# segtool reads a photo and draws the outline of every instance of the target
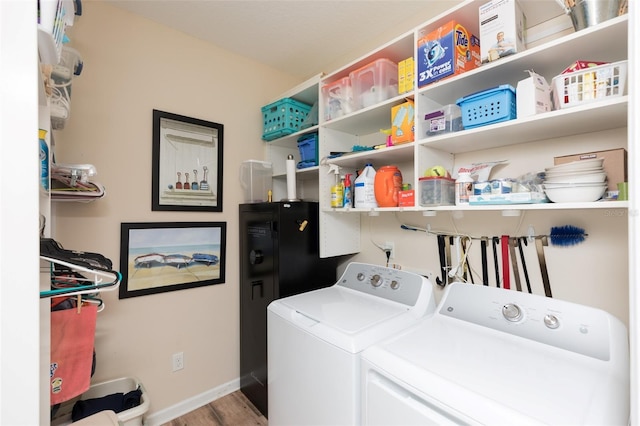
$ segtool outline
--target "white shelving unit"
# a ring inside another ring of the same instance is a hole
[[[405,182],[410,182],[416,190],[423,171],[434,164],[440,164],[454,171],[459,157],[467,159],[476,152],[518,146],[524,157],[537,143],[584,134],[627,128],[628,96],[623,96],[468,130],[426,138],[421,118],[424,114],[472,93],[503,84],[517,85],[518,81],[526,78],[525,70],[533,70],[551,82],[572,60],[583,59],[613,62],[628,59],[628,16],[622,16],[574,33],[569,19],[554,1],[527,2],[523,4],[529,33],[545,33],[542,41],[517,54],[423,87],[416,87],[413,91],[329,121],[325,121],[323,100],[319,93],[322,86],[343,79],[352,71],[383,57],[398,62],[416,54],[417,41],[422,34],[432,31],[452,19],[463,23],[471,33],[478,34],[478,8],[485,1],[467,0],[445,13],[404,34],[336,71],[300,86],[283,95],[300,99],[316,89],[311,98],[319,100],[320,124],[314,131],[319,131],[319,158],[324,158],[333,152],[350,152],[355,144],[370,146],[385,142],[381,130],[391,126],[390,108],[411,99],[415,102],[416,142],[381,149],[351,153],[321,161],[320,166],[304,172],[305,188],[316,185],[320,207],[320,251],[322,257],[354,253],[360,250],[360,214],[378,214],[382,212],[422,212],[427,216],[443,211],[579,210],[588,209],[628,209],[628,201],[472,206],[410,207],[363,209],[330,207],[330,188],[334,180],[328,173],[329,164],[336,164],[346,173],[363,167],[368,161],[377,166],[393,164],[400,168]],[[284,155],[298,150],[295,143],[300,133],[268,143],[267,156],[274,164],[275,179],[284,179]],[[548,22],[557,22],[554,33],[548,34]],[[576,143],[575,153],[584,149]],[[553,158],[555,152],[549,152],[549,158]],[[420,196],[416,192],[416,205]]]

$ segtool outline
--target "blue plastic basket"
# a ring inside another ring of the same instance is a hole
[[[318,132],[307,134],[300,137],[297,142],[300,153],[301,159],[297,166],[299,169],[318,165]]]
[[[266,141],[270,141],[296,132],[301,130],[301,126],[312,108],[308,105],[289,98],[285,98],[271,104],[262,107],[263,122],[264,126],[262,139]]]
[[[500,85],[500,86],[472,94],[459,99],[455,102],[461,108],[462,118],[462,122],[464,129],[468,129],[487,125],[510,120],[517,118],[516,103],[516,96],[515,89],[510,85]]]

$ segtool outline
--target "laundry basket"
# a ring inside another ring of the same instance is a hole
[[[119,424],[123,426],[143,426],[143,417],[149,409],[150,405],[150,400],[145,388],[137,378],[133,377],[124,377],[91,385],[90,389],[85,392],[79,397],[62,403],[51,421],[51,426],[60,426],[72,424],[71,419],[74,404],[79,400],[85,400],[104,397],[116,393],[127,393],[140,387],[142,393],[140,401],[140,405],[120,412],[116,414]]]

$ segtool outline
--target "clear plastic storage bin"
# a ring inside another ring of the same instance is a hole
[[[388,59],[382,58],[356,70],[351,72],[349,76],[353,93],[354,110],[369,107],[392,97],[398,95],[398,68],[396,63]]]
[[[462,124],[461,109],[456,105],[450,104],[424,115],[424,131],[427,137],[434,136],[441,134],[453,132],[462,130]]]
[[[337,118],[350,113],[353,111],[353,96],[350,77],[344,77],[334,82],[326,84],[322,87],[322,93],[324,104],[324,117],[325,121]]]
[[[420,205],[423,206],[455,205],[455,180],[444,177],[423,177],[419,179]]]

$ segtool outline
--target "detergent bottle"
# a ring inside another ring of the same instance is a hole
[[[348,173],[346,175],[345,173],[344,188],[344,198],[343,207],[352,207],[352,194],[351,187],[352,183],[350,178],[352,174]]]
[[[374,186],[376,201],[379,207],[397,207],[399,203],[398,193],[402,188],[402,175],[399,169],[395,166],[383,166],[376,172]]]
[[[354,191],[354,208],[377,208],[377,203],[375,197],[374,185],[376,172],[371,163],[367,163],[362,171],[355,180]]]

